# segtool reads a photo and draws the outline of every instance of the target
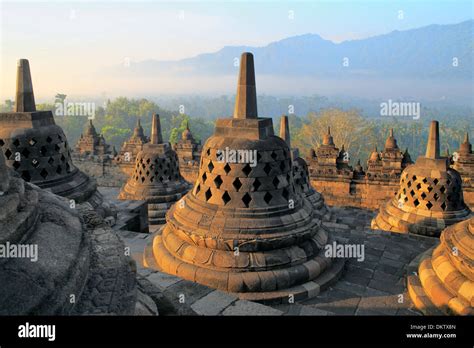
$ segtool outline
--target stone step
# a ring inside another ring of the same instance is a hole
[[[264,304],[288,304],[290,300],[298,301],[302,301],[319,295],[323,291],[327,289],[328,287],[339,279],[344,269],[345,261],[344,259],[334,259],[329,269],[327,269],[319,276],[313,280],[305,283],[304,284],[281,290],[269,292],[253,293],[238,293],[239,299],[255,301]]]

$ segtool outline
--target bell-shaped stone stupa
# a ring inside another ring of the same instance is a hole
[[[258,118],[257,111],[253,54],[244,52],[241,58],[234,118],[217,119],[215,133],[207,141],[203,147],[199,174],[192,191],[170,209],[167,215],[167,224],[154,236],[153,243],[146,248],[144,265],[211,287],[234,293],[244,300],[288,302],[290,294],[297,300],[316,295],[338,277],[342,270],[345,261],[325,257],[324,248],[329,241],[329,237],[316,213],[313,206],[295,187],[292,172],[293,165],[289,148],[285,141],[274,135],[272,118]]]
[[[150,143],[144,145],[142,150],[137,155],[134,171],[129,179],[122,189],[119,195],[119,199],[124,200],[146,200],[148,207],[149,223],[152,225],[157,225],[165,223],[165,215],[170,206],[182,197],[189,189],[189,185],[180,175],[177,155],[172,149],[169,143],[163,142],[159,115],[154,114],[152,121],[152,129]]]
[[[116,163],[118,163],[121,169],[125,174],[130,175],[133,173],[137,154],[142,150],[144,145],[149,142],[149,139],[144,133],[140,118],[138,116],[137,122],[132,135],[129,139],[122,144],[120,151],[116,159]]]
[[[427,146],[426,155],[418,158],[416,164],[408,166],[401,174],[400,189],[394,198],[380,208],[380,212],[372,221],[372,228],[404,233],[411,233],[432,236],[439,236],[442,230],[448,226],[468,218],[472,211],[464,204],[461,177],[456,170],[449,168],[447,158],[440,156],[439,126],[437,121],[432,121]]]
[[[79,156],[104,156],[108,155],[113,156],[113,152],[110,148],[111,146],[106,143],[104,138],[102,134],[98,134],[93,124],[92,120],[89,121],[85,130],[81,135],[75,147],[75,153]]]
[[[73,163],[68,142],[62,128],[55,124],[52,111],[36,111],[30,68],[28,60],[19,59],[17,69],[17,88],[14,112],[0,113],[0,147],[6,158],[7,165],[15,170],[21,178],[53,193],[73,200],[77,203],[89,202],[95,208],[102,206],[103,215],[111,215],[110,208],[107,203],[103,204],[103,198],[97,190],[95,181],[76,168]]]

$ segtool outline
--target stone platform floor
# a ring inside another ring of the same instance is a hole
[[[376,212],[354,208],[346,208],[332,207],[333,221],[324,223],[326,227],[339,243],[355,245],[364,244],[365,257],[362,262],[355,258],[348,258],[344,272],[340,279],[327,290],[316,297],[302,302],[295,305],[291,304],[274,306],[288,315],[422,315],[413,306],[406,290],[407,269],[411,261],[417,256],[437,243],[437,239],[427,237],[394,233],[370,229],[370,223]]]
[[[438,240],[427,237],[370,230],[370,222],[376,213],[365,209],[332,207],[332,220],[323,224],[339,244],[364,245],[364,261],[348,257],[343,275],[337,282],[314,298],[299,302],[285,304],[265,305],[253,302],[240,300],[235,296],[169,275],[142,267],[143,249],[151,240],[151,235],[158,230],[161,226],[150,226],[150,234],[145,234],[127,231],[118,231],[137,263],[140,288],[155,301],[161,315],[341,315],[422,315],[413,306],[406,290],[406,280],[408,264],[418,255],[436,244]]]

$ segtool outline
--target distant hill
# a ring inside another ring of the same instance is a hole
[[[164,61],[150,60],[134,63],[126,70],[133,75],[167,74],[178,75],[226,75],[235,74],[234,59],[244,51],[254,52],[256,68],[259,74],[302,76],[310,77],[339,78],[353,77],[358,78],[370,77],[377,78],[404,78],[472,80],[474,61],[473,57],[474,47],[474,19],[457,24],[447,25],[431,25],[421,28],[403,31],[394,31],[390,33],[359,40],[353,40],[336,43],[322,38],[316,34],[307,34],[288,38],[271,43],[264,47],[232,46],[225,47],[214,53],[208,53],[177,61]],[[460,66],[452,67],[454,56],[458,61]],[[344,58],[348,58],[349,67],[343,67]]]

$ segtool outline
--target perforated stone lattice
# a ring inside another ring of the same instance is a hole
[[[396,197],[401,205],[405,205],[414,208],[421,209],[425,209],[433,211],[447,211],[461,209],[462,205],[461,178],[455,171],[448,171],[448,178],[431,178],[413,174],[408,172],[403,174],[400,181],[400,189]]]
[[[157,156],[149,152],[140,152],[136,160],[135,170],[133,176],[133,180],[142,184],[165,183],[171,181],[177,181],[180,177],[178,159],[175,152],[168,153],[166,157]]]
[[[38,182],[46,180],[54,180],[64,176],[72,172],[75,168],[72,162],[69,147],[65,136],[62,131],[43,136],[37,135],[30,137],[24,135],[9,139],[0,139],[0,146],[7,160],[15,170],[26,182]],[[19,154],[19,161],[17,161],[17,154]]]
[[[202,153],[199,175],[192,194],[198,199],[213,204],[241,208],[284,205],[288,205],[289,200],[296,194],[292,176],[291,157],[287,149],[266,150],[257,152],[257,164],[253,167],[248,163],[234,163],[220,162],[216,156],[217,149],[205,148]]]
[[[293,168],[294,183],[299,192],[307,193],[311,188],[309,182],[308,169],[306,164],[302,159],[301,161],[295,160]]]

